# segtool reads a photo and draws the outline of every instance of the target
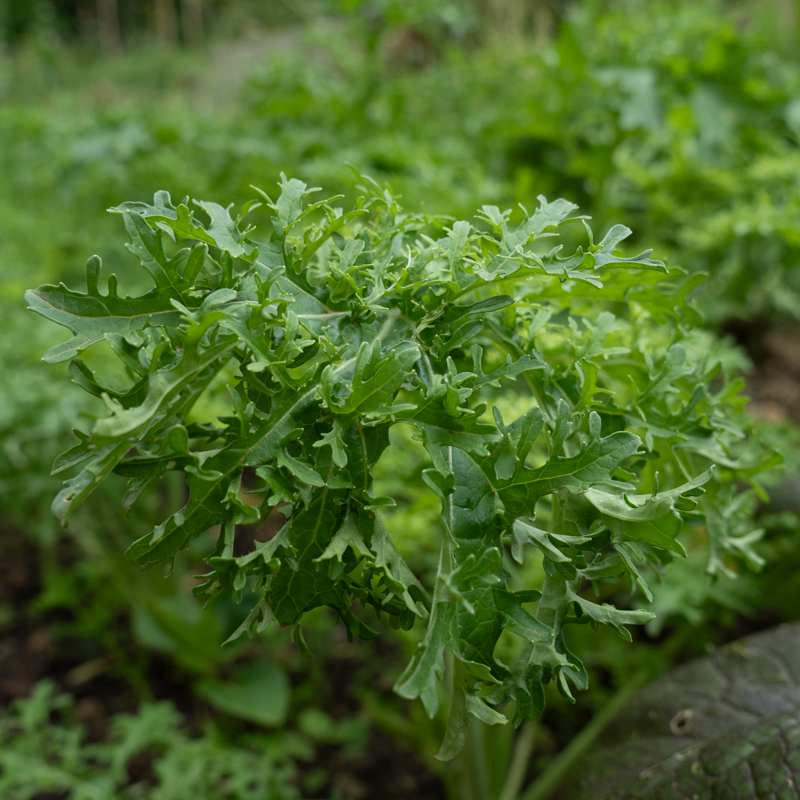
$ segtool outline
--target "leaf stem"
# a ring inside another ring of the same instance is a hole
[[[525,778],[534,744],[535,738],[535,724],[531,722],[525,722],[521,727],[515,743],[511,761],[504,786],[498,800],[517,800]]]
[[[392,309],[394,308],[385,310],[386,319],[380,330],[378,332],[375,338],[377,340],[381,340],[388,334],[400,315],[399,309]]]
[[[554,575],[545,574],[542,589],[542,596],[538,604],[536,616],[538,620],[553,628],[557,636],[559,632],[561,619],[563,615],[563,606],[566,593],[566,580],[556,572]]]
[[[468,771],[471,773],[473,790],[472,795],[473,800],[491,800],[491,796],[489,780],[489,774],[484,737],[484,724],[478,719],[471,717],[469,738],[470,742],[471,767]]]
[[[546,800],[564,776],[595,742],[606,726],[614,719],[631,696],[646,679],[645,673],[639,673],[617,692],[610,701],[592,720],[545,769],[528,789],[520,796],[519,800]]]

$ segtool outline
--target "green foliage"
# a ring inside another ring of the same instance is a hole
[[[771,29],[751,18],[736,19],[721,3],[711,0],[692,4],[667,2],[584,3],[576,6],[537,82],[521,89],[517,136],[524,150],[514,158],[520,170],[531,169],[534,182],[540,169],[537,149],[556,169],[551,179],[561,183],[567,177],[579,192],[588,192],[593,213],[605,219],[622,214],[649,244],[658,243],[690,270],[707,270],[712,276],[699,298],[704,313],[718,323],[732,316],[751,317],[775,310],[796,317],[800,314],[799,253],[794,221],[798,200],[796,175],[800,138],[797,96],[800,79],[797,60],[781,53],[775,39],[792,34],[776,20]]]
[[[286,169],[308,182],[350,192],[345,162],[389,180],[410,206],[464,214],[483,202],[532,205],[538,192],[570,198],[603,224],[626,218],[646,243],[691,271],[708,271],[712,278],[698,296],[702,312],[718,323],[733,315],[750,317],[775,311],[798,316],[797,245],[794,229],[798,151],[797,91],[800,80],[796,59],[776,48],[775,37],[749,15],[740,20],[715,0],[694,3],[668,2],[582,3],[573,5],[555,41],[531,47],[432,40],[409,45],[403,35],[451,16],[455,3],[437,2],[365,4],[344,20],[316,16],[307,26],[280,33],[286,46],[241,62],[246,81],[216,58],[208,68],[190,54],[145,53],[102,64],[110,87],[99,94],[91,73],[82,72],[68,54],[59,54],[56,67],[44,58],[38,72],[23,60],[8,64],[9,81],[0,84],[0,163],[7,178],[0,190],[0,209],[14,235],[0,243],[0,260],[36,271],[43,282],[69,276],[74,255],[102,242],[109,258],[118,252],[112,227],[99,217],[99,210],[167,183],[182,195],[228,197],[243,203],[249,183]],[[22,195],[49,211],[51,223],[45,232],[17,200]],[[425,50],[421,64],[408,54],[419,44]]]
[[[255,665],[238,676],[235,683],[225,684],[215,681],[204,681],[198,687],[198,694],[224,713],[265,726],[282,725],[286,720],[289,702],[289,686],[285,673],[274,664]]]
[[[755,7],[738,17],[717,0],[694,3],[629,1],[623,3],[587,2],[572,5],[554,42],[531,47],[489,42],[473,49],[428,43],[420,70],[403,37],[415,15],[394,20],[389,9],[386,27],[374,43],[358,25],[344,35],[321,23],[297,49],[276,57],[254,74],[244,98],[250,103],[244,124],[265,132],[275,152],[307,180],[342,189],[342,161],[387,177],[410,203],[424,202],[427,209],[466,212],[481,201],[533,203],[537,191],[568,197],[605,224],[621,217],[634,223],[637,237],[691,271],[707,271],[712,278],[697,294],[703,314],[717,324],[733,316],[752,318],[775,311],[796,318],[800,312],[795,226],[799,132],[797,98],[800,70],[791,49],[776,48],[777,30],[764,23]],[[367,39],[363,47],[352,47],[352,38]]]
[[[267,668],[259,682],[241,663],[253,660],[292,672],[291,709],[313,719],[312,703],[333,712],[329,689],[340,657],[368,660],[373,672],[350,683],[370,721],[426,759],[436,753],[453,700],[445,686],[436,718],[428,722],[423,706],[394,700],[383,692],[401,670],[395,648],[343,645],[322,608],[303,617],[302,633],[316,659],[303,665],[276,624],[255,640],[219,646],[257,609],[245,632],[265,623],[260,592],[249,579],[238,606],[224,589],[206,613],[188,594],[198,562],[212,550],[216,527],[191,542],[165,581],[159,569],[141,573],[121,556],[132,537],[153,529],[186,501],[182,474],[174,472],[146,487],[126,518],[114,511],[125,477],[111,474],[91,491],[62,534],[41,499],[56,494],[62,473],[47,475],[55,454],[69,447],[70,428],[106,414],[102,400],[67,382],[67,362],[51,367],[34,362],[59,336],[24,312],[19,298],[25,286],[62,281],[78,288],[85,255],[100,252],[109,271],[123,272],[124,294],[140,295],[153,285],[148,271],[127,269],[118,217],[101,213],[126,197],[148,197],[155,186],[169,186],[174,194],[244,203],[251,181],[263,185],[280,170],[347,196],[333,205],[355,207],[346,161],[394,185],[407,208],[467,216],[481,203],[535,207],[536,192],[577,202],[603,232],[620,218],[636,230],[623,244],[627,256],[651,246],[668,263],[711,274],[692,294],[702,315],[721,325],[731,315],[764,317],[764,330],[797,312],[795,211],[797,58],[787,4],[655,2],[573,3],[553,42],[505,35],[493,41],[489,22],[450,0],[370,0],[333,5],[351,14],[267,32],[248,23],[246,42],[225,38],[248,16],[267,28],[325,3],[284,4],[237,2],[208,28],[207,49],[133,48],[109,59],[60,46],[44,3],[15,5],[39,18],[32,36],[0,55],[0,213],[4,221],[0,250],[0,362],[9,378],[0,384],[0,521],[4,563],[15,563],[6,547],[22,540],[42,561],[42,593],[19,609],[0,604],[0,627],[13,638],[54,618],[60,658],[96,659],[144,700],[155,667],[224,713],[267,723],[254,702],[272,685],[285,698]],[[760,461],[756,444],[726,439],[732,465],[665,445],[628,417],[622,423],[660,458],[633,469],[635,493],[649,497],[656,481],[669,490],[719,464],[699,501],[714,536],[696,519],[676,537],[689,553],[668,566],[634,560],[633,595],[613,576],[580,586],[578,598],[656,614],[628,646],[613,625],[571,625],[565,643],[585,664],[592,684],[571,709],[550,683],[527,775],[542,773],[617,688],[661,671],[752,624],[798,616],[796,485],[765,476],[776,515],[752,492],[727,497],[749,477],[736,471]],[[389,445],[373,468],[373,497],[389,496],[398,506],[379,509],[386,534],[423,587],[435,595],[444,522],[438,517],[443,483],[413,423],[391,426]],[[554,538],[550,497],[544,496],[534,518],[504,527],[502,560],[511,592],[542,589],[547,561],[568,568],[576,554]],[[140,403],[128,389],[141,380],[119,368],[104,337],[73,371],[74,380],[121,403]],[[564,325],[553,297],[555,320],[535,335],[535,347],[569,375],[589,329]],[[684,323],[679,337],[690,366],[723,361],[726,374],[747,365],[741,352]],[[503,425],[530,410],[529,372],[470,398],[502,411]],[[187,424],[206,425],[234,412],[223,385],[240,380],[232,360],[194,406]],[[494,792],[501,787],[515,735],[508,725],[485,736]],[[612,403],[630,412],[622,354],[613,365],[595,352],[599,388],[615,392]],[[638,318],[625,304],[595,294],[569,306],[593,325],[605,310],[626,324]],[[319,564],[348,571],[359,547],[351,525]],[[546,422],[527,459],[531,470],[546,464],[557,407],[545,396]],[[794,470],[796,428],[757,424]],[[505,627],[493,652],[495,663],[514,667],[525,641]],[[635,347],[660,361],[673,340],[653,323]],[[486,374],[502,365],[494,330],[478,333]],[[397,635],[408,658],[428,627],[422,622]],[[469,341],[450,352],[459,372],[474,372]],[[567,253],[584,242],[580,225],[560,229]],[[746,432],[752,424],[736,400],[723,413]],[[595,508],[605,526],[650,525],[650,520],[621,520]],[[253,529],[237,525],[235,556],[240,556]],[[291,443],[283,459],[317,468]],[[688,403],[695,376],[678,379],[681,402]],[[241,494],[264,486],[247,468]],[[207,446],[187,425],[187,452]],[[607,347],[627,346],[623,330],[608,333]],[[455,700],[463,706],[476,688],[488,696],[492,686],[477,684]],[[425,235],[444,238],[441,223],[431,219]],[[723,406],[723,375],[709,384]],[[350,609],[378,631],[371,610]],[[517,328],[525,333],[526,310],[516,303]],[[741,573],[734,582],[710,575],[711,571]],[[741,570],[764,559],[767,566],[759,574]],[[603,436],[615,431],[601,408]],[[339,444],[329,424],[319,437]],[[483,413],[480,424],[497,425],[493,414]],[[260,492],[245,497],[245,505],[264,500]],[[456,797],[471,798],[468,779]],[[276,482],[290,468],[278,463]],[[378,549],[362,535],[375,561]]]
[[[552,680],[566,697],[587,686],[587,671],[564,641],[567,624],[609,625],[630,642],[627,625],[645,623],[653,614],[590,601],[583,590],[625,578],[649,598],[648,576],[685,552],[678,535],[701,524],[710,544],[709,572],[729,574],[740,561],[760,566],[747,498],[737,487],[777,462],[732,422],[743,400],[696,344],[697,315],[685,298],[698,281],[642,253],[625,257],[618,250],[631,231],[615,224],[598,243],[573,203],[543,199],[533,215],[484,206],[474,223],[404,213],[390,191],[363,177],[365,195],[346,213],[331,200],[309,204],[306,184],[283,176],[277,200],[259,191],[271,220],[271,237],[263,242],[243,220],[259,204],[247,203],[236,217],[219,205],[198,202],[209,222],[196,219],[187,200],[175,206],[163,191],[150,203],[125,203],[112,210],[122,216],[133,253],[154,284],[142,297],[120,297],[114,275],[101,293],[98,257],[88,260],[86,294],[50,284],[26,294],[30,308],[73,331],[73,339],[47,352],[49,362],[70,361],[74,382],[103,401],[109,413],[56,462],[55,470],[78,469],[52,504],[63,523],[112,472],[129,478],[126,506],[172,469],[187,474],[189,502],[131,545],[127,555],[139,566],[168,562],[201,534],[218,525],[219,541],[206,560],[211,569],[194,593],[208,601],[229,591],[238,602],[247,586],[257,599],[234,636],[265,630],[274,620],[289,627],[301,653],[308,651],[301,626],[304,614],[322,605],[335,609],[351,637],[374,638],[366,609],[398,628],[426,625],[425,637],[395,688],[403,697],[420,697],[429,715],[436,714],[447,652],[454,657],[451,719],[439,757],[449,759],[463,746],[469,715],[491,724],[508,721],[497,709],[515,700],[515,723],[542,713],[544,684]],[[396,500],[374,495],[372,474],[395,424],[411,425],[430,459],[420,477],[441,503],[443,531],[436,579],[426,588],[402,558],[382,521]],[[100,340],[108,343],[129,374],[130,387],[115,391],[76,356]],[[233,555],[236,525],[261,523],[275,510],[289,519],[279,533],[243,556]],[[194,417],[192,409],[220,383],[229,386],[229,405],[213,425]],[[545,578],[541,589],[524,582],[526,545],[542,553]],[[508,392],[525,395],[523,414],[506,423],[497,404]],[[585,243],[564,255],[560,227],[579,222]],[[496,656],[499,640],[515,635],[516,661],[509,667]]]
[[[784,626],[734,642],[710,658],[674,670],[634,695],[604,732],[605,745],[591,755],[581,777],[572,779],[574,798],[663,798],[740,796],[757,799],[771,797],[793,797],[800,774],[800,692],[798,688],[800,656],[800,627],[796,624]],[[631,731],[636,731],[635,741],[631,741]]]
[[[192,738],[184,731],[185,721],[169,702],[143,705],[137,714],[117,714],[110,720],[110,740],[100,743],[87,743],[84,729],[74,721],[71,696],[56,693],[51,681],[39,682],[29,698],[19,701],[0,717],[0,791],[8,800],[27,800],[54,792],[70,800],[128,800],[136,797],[151,800],[262,800],[300,797],[291,780],[296,772],[290,756],[306,754],[301,741],[255,737],[249,748],[227,745],[211,730],[203,738]],[[152,775],[133,780],[128,771],[136,756],[152,757]]]

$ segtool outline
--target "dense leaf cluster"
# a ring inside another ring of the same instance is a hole
[[[100,743],[90,741],[86,731],[75,720],[74,698],[57,692],[52,680],[39,682],[29,697],[18,701],[0,715],[0,790],[4,797],[21,800],[52,795],[72,800],[206,800],[269,800],[299,797],[299,791],[292,781],[297,772],[288,755],[307,756],[301,741],[282,748],[282,742],[259,735],[250,748],[230,746],[211,735],[191,739],[183,729],[186,721],[169,702],[145,704],[137,714],[115,714],[110,720],[108,741]],[[143,774],[142,763],[152,762],[151,775]]]
[[[626,625],[647,622],[650,612],[618,608],[585,594],[625,578],[649,598],[648,577],[685,551],[677,536],[689,526],[699,526],[710,542],[710,572],[731,571],[739,558],[759,564],[741,482],[774,463],[731,422],[739,385],[727,385],[691,330],[700,320],[685,299],[698,280],[643,253],[626,257],[618,251],[630,230],[615,224],[598,243],[574,204],[544,199],[532,215],[485,206],[471,223],[403,212],[390,192],[366,178],[356,207],[345,212],[332,199],[309,204],[306,184],[283,177],[277,200],[261,193],[272,224],[271,237],[261,242],[243,219],[259,205],[251,201],[235,216],[215,203],[194,203],[208,219],[159,191],[152,202],[117,206],[130,240],[129,249],[152,278],[154,288],[140,297],[122,297],[113,275],[101,293],[99,257],[88,260],[86,294],[50,284],[26,294],[31,309],[72,330],[73,338],[44,355],[48,362],[69,361],[74,382],[105,401],[109,414],[56,462],[54,472],[78,469],[53,504],[62,523],[113,472],[129,477],[126,507],[170,469],[187,474],[189,502],[129,548],[129,557],[141,566],[167,562],[209,528],[220,532],[197,595],[208,600],[227,590],[239,599],[248,585],[258,600],[234,636],[263,630],[273,621],[289,626],[301,651],[303,613],[323,605],[336,610],[351,635],[372,639],[376,614],[397,627],[426,626],[425,637],[395,688],[403,697],[420,697],[431,716],[439,706],[438,684],[452,653],[453,697],[442,759],[456,754],[465,740],[469,714],[490,724],[507,722],[498,709],[515,700],[515,723],[542,713],[544,684],[553,680],[567,697],[587,685],[586,669],[564,640],[564,627],[572,623],[608,624],[630,640]],[[435,583],[425,586],[400,555],[383,524],[394,499],[374,496],[372,474],[395,424],[411,425],[431,460],[422,478],[441,502],[444,533]],[[108,343],[131,377],[128,389],[113,389],[76,356],[98,341]],[[234,556],[236,525],[262,523],[275,509],[288,520],[276,535],[244,555]],[[197,402],[223,384],[230,390],[228,408],[213,425],[192,415]],[[544,586],[527,586],[520,568],[532,548],[544,558]],[[525,395],[525,411],[505,421],[496,402],[512,392]],[[496,658],[498,639],[509,633],[521,641],[514,665]],[[585,243],[567,250],[555,241],[570,222]]]

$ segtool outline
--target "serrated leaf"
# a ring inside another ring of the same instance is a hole
[[[546,557],[555,562],[569,562],[569,557],[565,556],[559,549],[550,542],[548,532],[540,529],[520,517],[513,523],[513,535],[512,554],[517,563],[523,564],[523,549],[525,544],[530,544],[539,548]]]
[[[580,597],[568,590],[566,596],[568,601],[576,604],[584,614],[597,623],[612,625],[624,640],[630,642],[632,636],[625,626],[633,624],[639,625],[644,624],[656,616],[651,612],[642,610],[620,610],[607,603],[597,604]]]
[[[667,273],[664,262],[650,259],[651,250],[647,250],[636,256],[625,258],[615,256],[613,252],[619,242],[630,236],[632,231],[624,225],[614,225],[599,244],[597,249],[593,254],[595,268],[599,269],[614,265],[629,265],[636,266],[641,269],[650,269]]]
[[[207,230],[208,235],[219,249],[226,251],[234,258],[244,255],[250,255],[254,247],[246,242],[246,234],[240,232],[236,223],[230,216],[230,207],[224,208],[216,203],[197,201],[197,205],[207,213],[210,219],[210,224]]]
[[[97,287],[97,277],[100,267],[100,259],[94,256],[87,265],[87,282],[90,288],[86,294],[67,289],[64,285],[45,285],[24,294],[29,309],[70,330],[75,335],[69,341],[53,347],[45,353],[43,360],[47,363],[57,363],[70,360],[89,347],[111,335],[124,336],[149,326],[175,327],[179,320],[179,314],[169,302],[175,295],[168,290],[134,299],[119,297],[111,291],[105,296],[100,294]]]

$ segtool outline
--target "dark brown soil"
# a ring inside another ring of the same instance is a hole
[[[791,420],[796,422],[800,421],[800,328],[794,324],[772,329],[762,320],[748,322],[734,321],[728,323],[725,330],[741,345],[746,349],[755,369],[747,378],[747,393],[754,399],[749,410],[758,418],[779,421]]]
[[[340,753],[334,748],[321,748],[317,754],[317,760],[309,769],[323,767],[330,776],[330,785],[345,797],[354,800],[379,797],[388,800],[443,800],[445,795],[438,778],[427,770],[411,752],[398,747],[394,741],[379,731],[371,731],[368,749],[358,756],[343,760]]]
[[[50,626],[42,621],[31,625],[27,618],[28,603],[34,599],[40,591],[39,578],[39,566],[37,554],[18,531],[6,530],[3,534],[2,558],[0,558],[0,605],[7,609],[5,625],[0,631],[0,705],[12,699],[27,696],[35,682],[48,674],[57,649],[52,639]]]

